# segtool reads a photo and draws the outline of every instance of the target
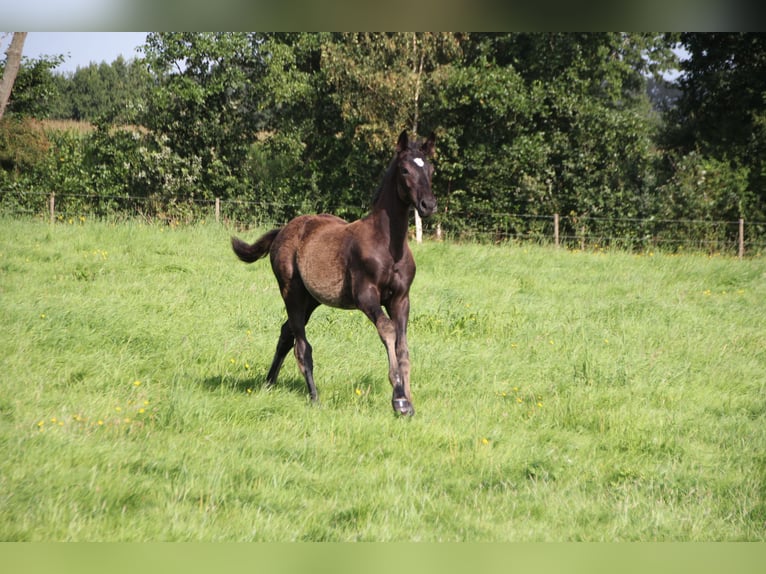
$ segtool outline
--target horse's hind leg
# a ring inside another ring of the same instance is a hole
[[[313,377],[313,367],[312,348],[305,337],[305,330],[301,336],[296,336],[295,347],[295,355],[299,368],[305,379],[308,389],[310,397],[312,401],[317,401],[318,397],[316,386]]]
[[[306,339],[305,326],[314,310],[318,307],[319,303],[306,292],[299,296],[290,297],[285,301],[288,313],[288,327],[294,338],[294,351],[298,366],[306,382],[311,400],[315,401],[319,398],[313,376],[313,365],[312,348]]]
[[[301,320],[301,313],[296,311],[291,319],[297,324],[302,323],[300,329],[304,343],[303,349],[297,346],[296,340],[290,318],[282,326],[274,357],[267,378],[267,386],[274,386],[286,356],[292,348],[296,346],[296,357],[300,370],[306,380],[312,400],[316,400],[317,396],[316,386],[313,382],[313,363],[311,349],[305,337],[305,325],[318,305],[316,300],[309,298],[305,303]],[[308,376],[306,373],[308,363]]]
[[[287,320],[282,326],[274,357],[268,374],[266,383],[269,387],[275,384],[285,358],[288,353],[294,346],[294,336]]]
[[[305,329],[305,321],[302,317],[291,322],[293,332],[295,336],[295,344],[294,349],[296,359],[299,369],[303,375],[306,382],[311,400],[315,402],[318,398],[317,391],[313,376],[313,365],[312,348],[306,338]]]

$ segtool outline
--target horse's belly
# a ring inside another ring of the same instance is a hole
[[[349,307],[350,305],[345,296],[346,291],[344,274],[338,272],[337,268],[324,267],[318,262],[313,262],[308,265],[308,269],[305,268],[301,270],[302,279],[304,284],[313,297],[323,304],[335,307]]]
[[[318,233],[306,241],[299,251],[298,258],[298,269],[304,284],[313,297],[323,304],[334,307],[347,308],[353,307],[349,298],[349,290],[347,284],[346,263],[343,259],[342,238],[339,234],[325,233]]]

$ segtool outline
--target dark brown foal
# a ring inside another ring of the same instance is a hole
[[[393,388],[392,406],[397,414],[414,415],[410,385],[410,364],[407,340],[407,326],[410,308],[409,290],[415,275],[416,266],[407,242],[409,214],[413,206],[423,218],[436,211],[436,201],[431,190],[433,169],[427,158],[433,157],[435,138],[433,132],[424,143],[410,142],[406,130],[399,137],[394,155],[375,198],[371,213],[362,219],[350,223],[331,215],[308,215],[296,217],[282,228],[268,232],[251,245],[232,237],[232,246],[239,259],[250,263],[268,254],[289,317],[282,327],[275,354],[267,378],[267,384],[274,385],[286,354],[294,347],[298,366],[305,379],[312,400],[318,399],[313,374],[312,349],[306,338],[305,327],[313,311],[321,304],[344,309],[359,309],[374,323],[387,352],[389,365],[389,380]]]

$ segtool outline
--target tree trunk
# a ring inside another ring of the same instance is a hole
[[[0,119],[2,119],[9,100],[11,91],[17,75],[20,65],[23,46],[27,32],[14,32],[12,40],[6,53],[7,57],[3,76],[0,82]]]
[[[425,54],[425,46],[421,52],[418,66],[417,33],[413,33],[413,73],[415,77],[414,110],[412,131],[417,135],[418,124],[419,100],[421,78],[424,64]],[[417,210],[414,210],[416,231],[416,243],[422,243],[422,221]]]

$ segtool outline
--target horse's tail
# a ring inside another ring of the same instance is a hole
[[[243,261],[247,263],[251,263],[256,261],[268,253],[272,243],[281,229],[275,229],[265,234],[251,245],[235,237],[231,238],[232,247],[236,255]]]

